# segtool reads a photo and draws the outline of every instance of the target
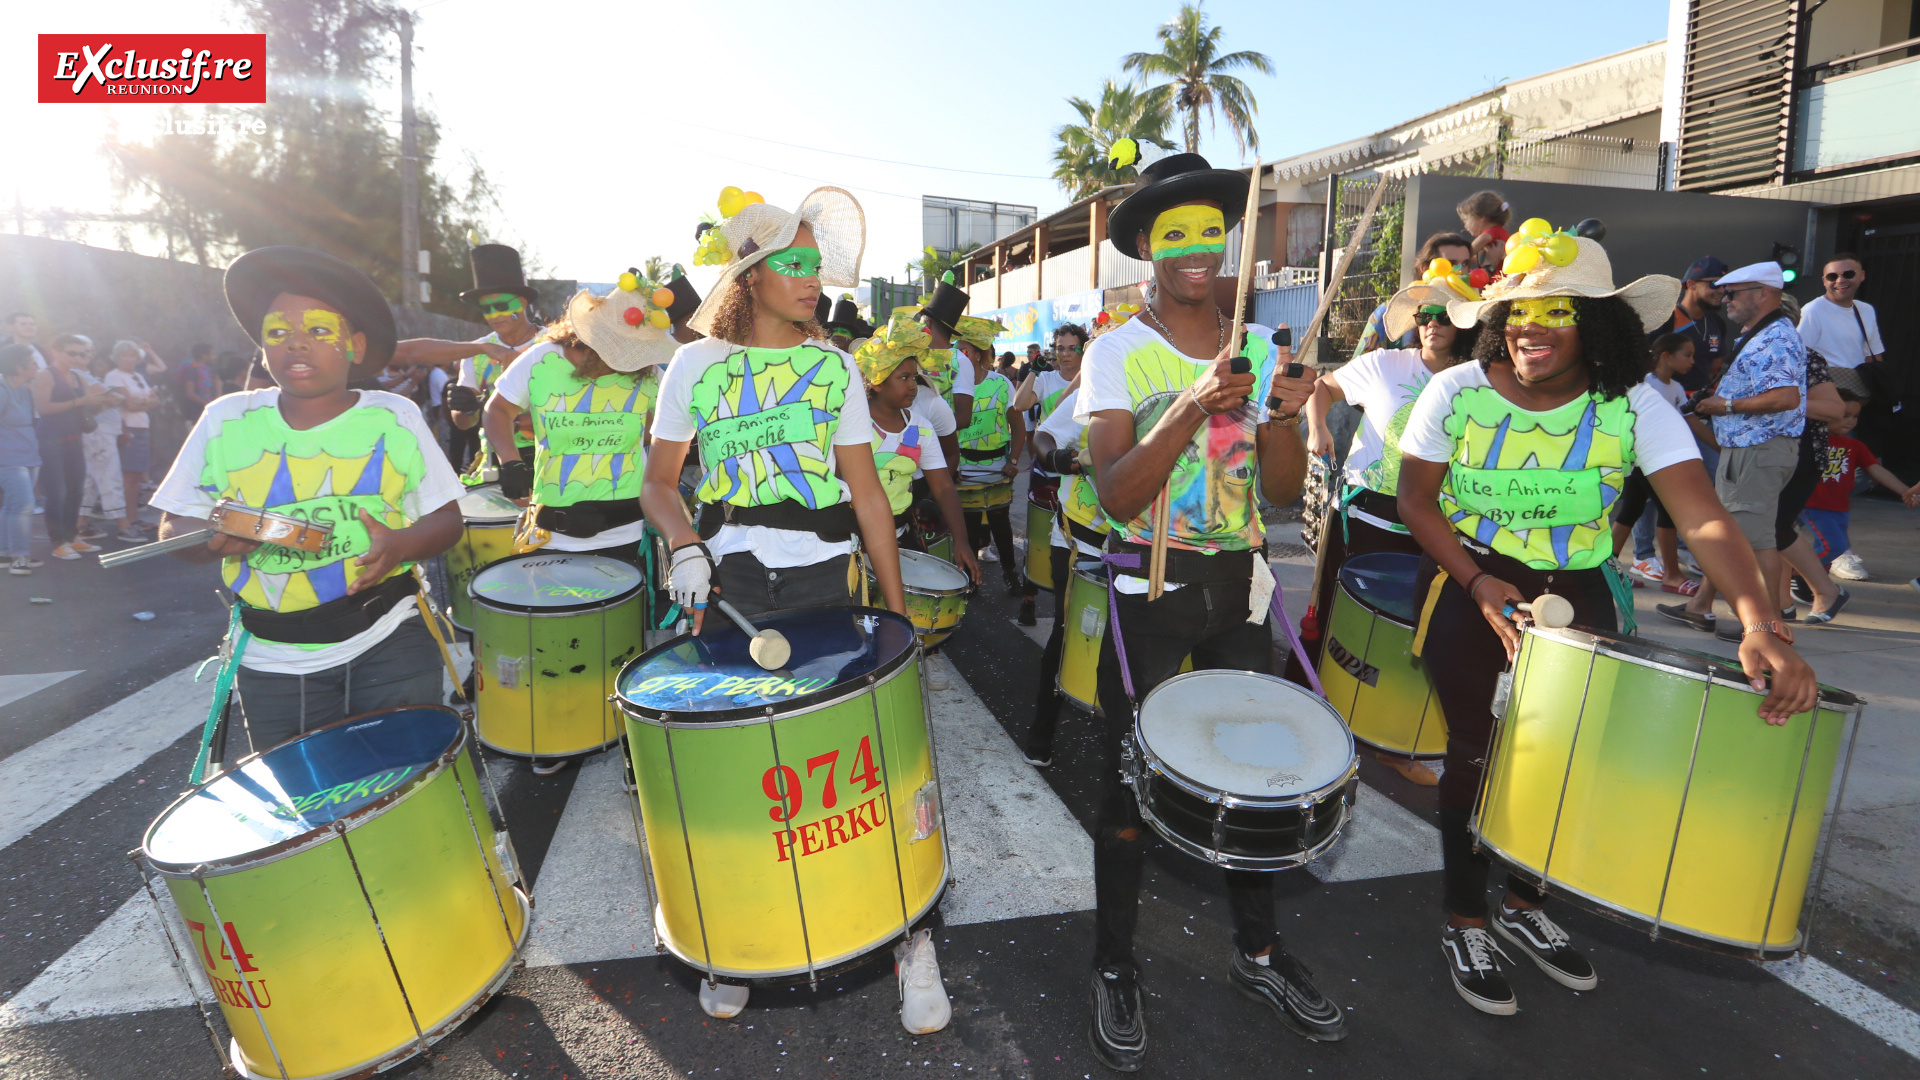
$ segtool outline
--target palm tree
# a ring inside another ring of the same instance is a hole
[[[1150,93],[1131,83],[1122,84],[1110,79],[1104,85],[1097,105],[1077,96],[1067,100],[1081,118],[1081,123],[1062,126],[1056,130],[1055,168],[1052,174],[1073,201],[1081,199],[1111,185],[1128,183],[1137,177],[1138,164],[1115,169],[1109,162],[1109,149],[1122,137],[1152,143],[1166,150],[1174,147],[1165,134],[1171,123],[1171,112],[1165,101],[1155,101]]]
[[[935,282],[941,279],[944,274],[959,267],[965,261],[965,257],[977,249],[980,245],[973,242],[960,244],[951,254],[943,255],[930,245],[923,249],[923,255],[917,262],[925,288],[931,291]]]
[[[1199,152],[1201,112],[1207,113],[1210,130],[1217,128],[1218,115],[1223,113],[1241,154],[1258,149],[1258,138],[1252,126],[1258,103],[1243,81],[1224,72],[1248,68],[1270,76],[1275,71],[1268,55],[1250,50],[1219,55],[1223,28],[1209,25],[1200,3],[1185,3],[1176,16],[1159,28],[1160,52],[1135,52],[1122,58],[1123,69],[1148,79],[1161,78],[1169,80],[1147,91],[1156,101],[1185,113],[1183,126],[1187,152]]]

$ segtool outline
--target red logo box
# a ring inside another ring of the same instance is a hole
[[[39,39],[39,102],[169,103],[173,102],[259,104],[266,102],[265,34],[146,34],[122,35],[40,34]]]

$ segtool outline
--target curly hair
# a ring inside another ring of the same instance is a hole
[[[584,381],[589,381],[614,373],[594,349],[580,337],[570,317],[564,317],[544,327],[539,337],[561,347],[574,369],[576,377]],[[574,350],[581,354],[576,358]]]
[[[754,304],[748,282],[750,270],[735,277],[729,285],[712,320],[712,337],[743,347],[752,339]],[[809,318],[803,322],[797,320],[792,324],[810,339],[828,341],[827,333],[817,320]]]
[[[1059,324],[1053,331],[1054,336],[1065,334],[1077,338],[1080,345],[1084,346],[1089,341],[1090,337],[1088,330],[1080,324],[1071,322]]]
[[[1650,356],[1641,319],[1629,304],[1617,297],[1593,298],[1573,297],[1582,356],[1590,371],[1591,389],[1607,400],[1625,395],[1635,385],[1641,382],[1650,367]],[[1485,370],[1493,362],[1511,362],[1506,346],[1505,327],[1511,303],[1503,301],[1489,305],[1482,312],[1473,354]]]

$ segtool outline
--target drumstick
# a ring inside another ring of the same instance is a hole
[[[142,560],[204,543],[215,534],[215,529],[204,528],[176,535],[162,540],[103,555],[98,560],[101,568],[110,568]]]
[[[1234,300],[1234,314],[1227,347],[1237,353],[1241,334],[1245,324],[1245,312],[1249,302],[1248,289],[1252,269],[1263,166],[1260,158],[1256,155],[1252,169],[1252,188],[1243,212],[1241,249]]]
[[[1538,596],[1532,603],[1507,603],[1502,612],[1509,615],[1515,611],[1521,611],[1532,615],[1535,622],[1543,627],[1554,629],[1570,626],[1574,615],[1574,609],[1570,602],[1559,595],[1549,593]]]
[[[1150,552],[1148,583],[1148,601],[1157,600],[1164,590],[1166,556],[1170,521],[1170,481],[1157,496],[1152,506],[1152,522],[1153,534]]]
[[[716,605],[750,638],[749,653],[754,662],[766,670],[776,670],[785,666],[791,655],[791,648],[787,639],[778,631],[770,629],[762,630],[757,628],[728,602],[715,596]]]

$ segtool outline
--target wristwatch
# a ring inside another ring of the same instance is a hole
[[[1792,644],[1794,640],[1791,628],[1779,620],[1765,620],[1757,623],[1743,624],[1743,636],[1758,633],[1771,633],[1786,643]]]

